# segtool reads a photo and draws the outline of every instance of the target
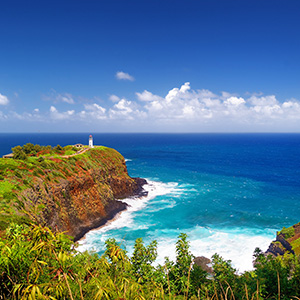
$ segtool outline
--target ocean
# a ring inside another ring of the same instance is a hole
[[[187,233],[192,253],[196,256],[205,256],[210,258],[216,252],[224,258],[232,261],[233,266],[240,272],[252,269],[253,250],[258,246],[265,252],[271,241],[275,239],[276,231],[299,222],[300,210],[300,134],[107,134],[93,133],[94,144],[115,148],[125,157],[129,176],[146,178],[149,184],[145,186],[149,196],[143,198],[123,200],[130,205],[127,211],[122,212],[115,220],[103,227],[89,232],[80,243],[79,250],[90,250],[103,253],[105,240],[114,237],[131,254],[136,237],[142,237],[147,245],[154,239],[158,241],[158,255],[157,263],[163,263],[165,256],[175,259],[175,245],[178,235],[182,232]],[[11,147],[28,142],[54,146],[58,144],[62,146],[78,143],[88,144],[89,133],[41,134],[13,134],[0,134],[0,156],[9,153]]]

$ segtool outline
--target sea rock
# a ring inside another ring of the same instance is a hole
[[[199,266],[205,271],[211,275],[213,274],[213,270],[211,266],[211,260],[208,258],[203,256],[199,256],[194,258],[194,263]]]

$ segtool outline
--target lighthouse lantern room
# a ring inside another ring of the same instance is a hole
[[[90,148],[94,148],[93,143],[93,138],[91,134],[89,137],[89,146]]]

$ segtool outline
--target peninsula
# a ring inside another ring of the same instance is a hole
[[[131,178],[128,174],[124,157],[114,149],[101,146],[85,146],[81,145],[61,147],[59,145],[53,148],[49,146],[43,147],[37,145],[28,144],[13,148],[14,158],[0,158],[0,208],[2,213],[0,219],[0,229],[4,230],[11,222],[20,223],[34,221],[58,231],[63,231],[72,236],[75,241],[83,237],[86,232],[104,224],[119,212],[126,209],[127,204],[119,200],[126,197],[146,195],[142,187],[147,181],[140,178]]]

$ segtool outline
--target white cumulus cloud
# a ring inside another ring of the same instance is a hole
[[[53,89],[51,89],[50,93],[47,95],[43,95],[42,99],[47,101],[51,101],[54,103],[58,103],[62,102],[70,104],[75,104],[74,96],[72,94],[68,93],[58,93]]]
[[[190,89],[190,84],[191,83],[187,82],[184,84],[179,88],[174,88],[168,92],[167,96],[165,98],[167,102],[170,102],[177,99],[183,99],[190,96],[190,92],[188,92]]]
[[[84,106],[85,110],[81,111],[79,114],[81,118],[96,119],[106,119],[106,109],[95,103],[91,104],[85,104]]]
[[[21,113],[9,111],[4,114],[0,112],[0,119],[2,123],[8,120],[18,120],[34,122],[38,121],[45,122],[50,118],[56,124],[67,120],[74,127],[74,131],[83,128],[82,126],[98,126],[107,130],[153,132],[158,131],[177,132],[181,131],[186,132],[279,132],[290,131],[299,132],[300,124],[300,101],[296,99],[279,100],[275,95],[249,94],[245,93],[241,95],[222,91],[218,94],[206,89],[192,89],[191,83],[187,82],[178,87],[171,88],[163,95],[157,95],[148,90],[135,93],[137,99],[129,99],[121,98],[113,94],[109,96],[110,101],[106,102],[104,107],[96,103],[76,103],[73,110],[62,110],[58,105],[68,101],[71,105],[73,98],[71,94],[56,94],[57,105],[50,107],[50,111],[43,113],[36,108],[27,113]]]
[[[65,120],[70,119],[70,117],[74,115],[75,111],[76,110],[69,110],[65,112],[60,112],[55,108],[57,107],[51,106],[50,109],[50,115],[52,119],[57,120]]]
[[[7,96],[3,95],[0,93],[0,105],[7,105],[9,102],[9,98],[8,100]]]
[[[125,80],[134,81],[135,79],[134,77],[127,73],[120,71],[118,71],[115,76],[117,76],[115,77],[119,80]]]
[[[57,100],[70,104],[74,104],[75,102],[71,94],[67,93],[63,94],[59,94],[57,97]]]
[[[241,96],[240,98],[236,97],[230,97],[228,98],[223,102],[228,105],[238,106],[242,104],[246,103],[244,99]]]
[[[150,92],[146,90],[145,90],[141,93],[136,92],[138,93],[136,93],[138,100],[147,102],[150,101],[158,101],[163,100],[163,98],[159,96],[155,95]]]
[[[274,128],[273,131],[280,131],[293,121],[294,126],[297,119],[300,123],[300,102],[294,99],[282,103],[273,95],[265,95],[260,94],[252,95],[248,95],[248,98],[226,92],[222,92],[218,95],[208,90],[195,90],[191,89],[190,83],[188,81],[180,87],[171,88],[165,97],[155,95],[148,91],[140,93],[136,93],[138,100],[145,101],[143,108],[150,122],[164,126],[167,124],[171,130],[176,126],[179,128],[187,128],[195,132],[199,128],[201,132],[207,130],[218,131],[270,131],[270,128]]]
[[[275,96],[276,95],[270,95],[266,96],[251,96],[248,101],[248,102],[254,106],[270,106],[278,104],[278,102]]]
[[[141,110],[139,106],[136,102],[127,100],[126,99],[122,99],[112,107],[109,111],[109,117],[110,119],[131,120],[135,120],[148,117],[147,116],[147,114]]]
[[[132,103],[131,101],[128,101],[124,99],[122,99],[110,109],[110,118],[116,119],[119,118],[124,119],[128,119],[132,120],[133,118],[134,117],[130,114],[133,112]]]
[[[114,95],[110,95],[109,100],[111,100],[113,102],[117,102],[121,100],[118,96],[113,94]]]

